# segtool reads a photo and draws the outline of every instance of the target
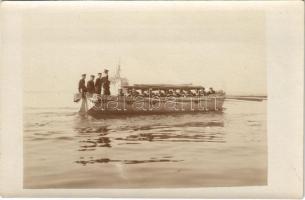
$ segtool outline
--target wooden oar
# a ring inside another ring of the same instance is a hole
[[[79,112],[80,115],[87,115],[88,107],[87,103],[87,99],[88,98],[84,97],[82,98],[82,102]]]

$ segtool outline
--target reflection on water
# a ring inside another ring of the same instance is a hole
[[[128,141],[147,141],[154,142],[158,141],[175,142],[225,142],[222,132],[201,132],[201,134],[196,134],[196,132],[184,133],[177,134],[176,131],[167,126],[160,128],[160,126],[156,127],[148,126],[141,126],[143,127],[132,128],[135,132],[141,130],[154,130],[157,132],[147,133],[143,133],[141,132],[137,134],[131,134],[124,137],[114,137],[113,140]],[[76,132],[80,133],[79,137],[85,138],[87,140],[80,140],[79,143],[86,143],[85,145],[81,145],[81,150],[92,149],[92,147],[111,147],[111,141],[108,136],[107,130],[108,131],[107,127],[100,127],[96,129],[92,129],[90,126],[85,128],[76,128]],[[198,127],[203,126],[201,127],[218,126],[223,127],[225,123],[221,122],[211,122],[207,123],[191,123],[182,125],[178,125],[175,127],[191,127],[192,124],[196,126],[193,127]],[[89,137],[93,136],[89,134],[84,135],[83,133],[98,133],[101,132],[96,138],[86,138]],[[140,144],[135,142],[131,143],[130,142],[120,143],[121,144]]]
[[[120,162],[124,164],[137,164],[144,163],[161,162],[179,162],[179,160],[162,159],[158,159],[142,160],[113,160],[106,158],[96,159],[88,160],[84,160],[83,161],[82,156],[79,161],[77,161],[75,162],[81,164],[85,165],[88,164],[101,163],[118,162]]]
[[[79,138],[79,146],[78,151],[92,151],[99,150],[99,148],[112,148],[111,142],[116,141],[120,141],[120,143],[116,143],[116,145],[131,145],[140,144],[144,141],[155,142],[212,142],[221,143],[225,142],[223,133],[219,132],[203,131],[204,130],[196,131],[196,130],[185,132],[181,132],[177,131],[177,128],[182,128],[215,127],[224,127],[224,121],[211,121],[209,122],[193,122],[169,125],[155,124],[156,125],[123,126],[115,130],[111,130],[111,126],[98,126],[82,127],[77,127],[73,130],[77,133],[76,137]],[[153,162],[177,162],[180,160],[160,159],[138,160],[115,160],[108,158],[92,159],[86,160],[81,156],[79,160],[74,162],[85,165],[88,164],[98,163],[121,162],[125,164],[137,164]],[[110,134],[113,131],[131,132],[123,137],[125,134]],[[168,115],[163,115],[161,119],[167,119]],[[149,120],[152,116],[146,116],[145,119]],[[165,156],[165,158],[170,158],[173,156]],[[81,119],[85,121],[89,119]],[[130,117],[134,118],[135,116]]]
[[[24,136],[24,188],[82,188],[117,187],[121,188],[140,187],[193,187],[216,186],[253,185],[266,185],[267,177],[266,114],[266,102],[225,101],[226,110],[222,113],[210,113],[196,114],[139,116],[105,119],[82,118],[75,112],[79,107],[50,107],[46,106],[41,108],[29,107],[25,109]]]

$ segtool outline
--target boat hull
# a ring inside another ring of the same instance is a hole
[[[190,97],[151,97],[153,98],[145,97],[133,97],[133,98],[122,96],[103,96],[99,99],[90,98],[86,99],[87,103],[87,114],[97,118],[104,117],[116,116],[120,115],[124,116],[133,115],[148,115],[171,114],[196,113],[213,112],[221,112],[223,108],[223,105],[225,98],[224,96],[220,96],[214,95],[216,96]]]

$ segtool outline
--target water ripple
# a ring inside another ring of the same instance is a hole
[[[178,160],[162,159],[158,159],[140,160],[118,160],[106,158],[101,158],[99,159],[81,160],[75,161],[75,163],[85,165],[89,164],[102,163],[119,162],[125,164],[139,164],[148,163],[165,162],[180,162],[184,160]]]

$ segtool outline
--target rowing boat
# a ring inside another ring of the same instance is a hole
[[[178,85],[170,85],[166,84],[156,85],[157,84],[151,85],[136,84],[131,86],[122,86],[118,95],[109,95],[87,94],[85,98],[82,98],[80,113],[83,114],[87,114],[97,118],[118,115],[144,115],[178,113],[196,113],[201,112],[222,111],[225,98],[225,93],[221,91],[209,95],[177,96],[172,95],[162,96],[155,95],[153,92],[163,90],[163,91],[174,90],[199,90],[203,88],[202,86],[194,86],[190,84]],[[146,90],[150,91],[148,96],[138,95],[125,95],[131,90]]]

